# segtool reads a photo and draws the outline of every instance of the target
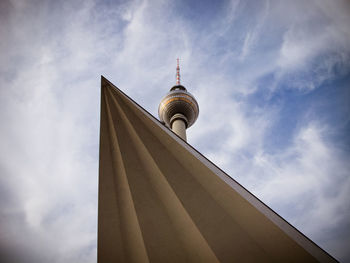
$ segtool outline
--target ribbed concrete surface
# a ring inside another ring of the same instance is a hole
[[[132,101],[102,77],[99,186],[98,237],[98,262],[255,262],[335,262],[335,260],[287,223],[237,183],[204,158]]]

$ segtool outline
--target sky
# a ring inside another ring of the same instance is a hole
[[[187,131],[188,142],[294,226],[341,262],[350,262],[350,2],[345,0],[243,1],[136,0],[120,1],[74,0],[70,1],[2,0],[0,6],[0,255],[3,262],[96,262],[100,84],[102,74],[157,118],[159,101],[175,83],[176,58],[180,58],[181,82],[197,99],[200,109],[199,120]]]

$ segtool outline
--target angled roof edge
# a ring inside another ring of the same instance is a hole
[[[269,219],[282,230],[291,238],[318,260],[321,262],[338,262],[335,258],[302,233],[273,210],[243,186],[208,159],[197,150],[178,136],[164,125],[156,118],[136,102],[117,87],[103,76],[101,74],[101,88],[112,88],[123,96],[133,104],[133,105],[147,116],[159,127],[189,152],[195,156],[199,160],[209,169],[224,181],[228,185],[238,193],[246,200]]]

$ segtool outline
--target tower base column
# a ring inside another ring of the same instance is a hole
[[[174,132],[184,140],[186,141],[187,140],[186,135],[187,122],[188,122],[186,117],[182,114],[181,113],[177,113],[170,119],[170,123],[172,131]]]
[[[181,119],[176,119],[172,124],[172,128],[173,132],[174,132],[184,140],[186,141],[187,140],[186,135],[186,126],[185,122]]]

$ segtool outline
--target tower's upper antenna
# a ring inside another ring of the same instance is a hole
[[[177,62],[176,73],[176,85],[180,85],[180,71],[179,62],[179,58],[177,58]]]

